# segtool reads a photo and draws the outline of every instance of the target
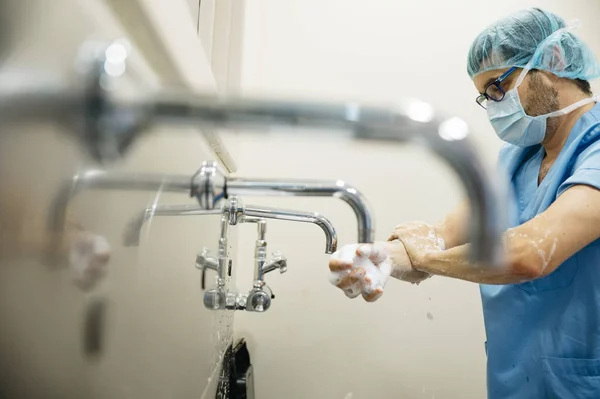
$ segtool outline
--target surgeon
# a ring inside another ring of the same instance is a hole
[[[514,195],[515,215],[504,237],[507,265],[503,269],[469,263],[466,221],[469,206],[463,205],[436,226],[415,222],[397,226],[386,243],[364,244],[357,247],[355,257],[333,256],[329,266],[336,277],[333,282],[352,298],[360,292],[367,301],[375,301],[383,292],[383,286],[373,288],[371,272],[366,271],[363,262],[365,256],[382,270],[391,268],[391,276],[415,283],[435,275],[456,278],[480,284],[486,332],[488,398],[494,399],[527,398],[600,398],[600,107],[593,96],[588,81],[600,76],[600,66],[592,52],[557,15],[535,8],[521,11],[497,21],[475,39],[469,51],[467,69],[478,93],[475,103],[487,116],[498,137],[506,143],[500,151],[497,167],[509,177]]]

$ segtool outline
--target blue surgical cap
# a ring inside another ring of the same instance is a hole
[[[595,56],[589,47],[573,34],[573,27],[567,27],[563,19],[552,13],[536,8],[533,8],[517,12],[496,22],[483,31],[475,40],[471,46],[468,57],[468,74],[472,78],[481,73],[492,70],[513,67],[545,70],[563,78],[587,80],[600,77],[600,66]]]

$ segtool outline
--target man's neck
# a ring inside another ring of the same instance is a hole
[[[590,103],[575,110],[564,116],[560,117],[559,124],[556,128],[556,130],[550,139],[542,144],[545,150],[547,159],[553,160],[557,158],[575,125],[580,118],[594,107],[595,103]],[[560,109],[566,108],[568,106],[584,99],[588,97],[580,95],[562,96],[559,102]]]

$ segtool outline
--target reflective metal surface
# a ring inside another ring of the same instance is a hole
[[[48,225],[51,232],[63,232],[67,210],[69,203],[76,195],[85,190],[109,190],[142,191],[180,192],[189,195],[191,188],[191,179],[183,175],[168,175],[114,172],[109,172],[102,170],[86,170],[75,174],[70,181],[63,184],[58,193],[53,200],[49,215],[49,221]]]
[[[272,258],[263,265],[262,270],[263,276],[275,270],[279,270],[281,274],[285,273],[287,270],[287,259],[282,255],[280,251],[276,251],[272,254]]]
[[[124,234],[123,242],[125,246],[138,246],[140,243],[140,237],[141,231],[145,223],[155,216],[188,216],[192,215],[196,216],[209,215],[219,215],[223,212],[219,209],[203,209],[195,205],[156,205],[156,204],[142,211],[138,216],[131,220]]]
[[[180,219],[174,223],[167,220],[144,236],[144,245],[138,248],[121,247],[123,232],[132,216],[159,198],[169,200],[168,195],[161,194],[160,187],[135,192],[80,190],[71,198],[66,212],[53,214],[51,203],[80,165],[90,164],[66,143],[57,129],[46,128],[34,133],[26,130],[23,134],[0,134],[0,225],[3,237],[0,252],[0,398],[103,398],[120,399],[131,398],[200,397],[208,386],[206,382],[220,367],[220,352],[229,345],[233,328],[231,311],[210,311],[204,308],[199,272],[191,265],[203,245],[216,254],[220,227],[218,215],[196,224]],[[112,249],[104,278],[90,290],[82,291],[74,282],[73,267],[69,265],[70,237],[80,234],[73,226],[80,226],[82,235],[92,234],[106,237]],[[170,168],[182,173],[196,167],[199,152],[179,148],[178,156],[187,160],[174,169],[172,157],[163,155],[150,145],[142,147],[130,165],[141,170]],[[45,244],[57,236],[49,233],[47,215],[53,215],[51,227],[67,238],[58,262],[41,251],[54,246]],[[132,174],[125,167],[115,167],[112,174]],[[200,157],[211,157],[215,154],[201,153]],[[207,277],[211,278],[216,274],[208,269]],[[187,190],[181,199],[190,196]],[[14,257],[11,248],[18,249]],[[195,239],[182,240],[180,236]]]
[[[218,262],[216,258],[210,256],[207,248],[204,248],[202,252],[196,258],[196,266],[199,270],[210,269],[216,271],[218,270]]]
[[[287,260],[279,253],[274,254],[275,258],[267,261],[267,244],[266,239],[267,225],[265,220],[257,220],[257,239],[255,244],[254,263],[254,279],[252,288],[247,297],[247,310],[259,312],[264,312],[268,310],[274,297],[273,293],[264,280],[264,275],[271,271],[279,269],[282,274],[287,270]]]
[[[241,221],[245,223],[256,222],[263,219],[269,219],[316,224],[322,229],[326,237],[325,252],[331,254],[337,250],[337,234],[333,225],[327,218],[315,212],[307,212],[249,205],[241,208],[243,213]],[[200,206],[194,205],[155,205],[142,211],[139,216],[132,220],[129,224],[124,236],[124,243],[128,246],[136,246],[140,244],[140,236],[141,230],[146,222],[155,216],[194,216],[217,215],[222,213],[222,209],[204,209]]]
[[[373,242],[375,233],[373,216],[365,197],[358,190],[342,181],[331,182],[321,181],[286,181],[271,179],[229,178],[226,184],[226,195],[253,196],[296,196],[319,197],[331,197],[338,198],[347,203],[353,210],[357,219],[358,229],[357,241],[365,243]],[[318,224],[324,224],[318,221],[319,216],[315,215]]]
[[[81,90],[91,90],[94,83],[78,79],[81,75],[73,68],[82,43],[99,39],[118,40],[124,37],[119,21],[102,12],[106,4],[120,2],[57,0],[0,0],[0,85],[5,89],[18,91],[27,86],[33,96],[22,99],[37,110],[30,114],[18,98],[1,98],[3,109],[13,109],[0,118],[0,398],[47,399],[214,398],[225,351],[231,345],[233,336],[233,311],[208,311],[204,306],[198,271],[190,263],[204,244],[215,253],[219,235],[219,217],[209,218],[201,225],[184,220],[161,221],[161,228],[150,231],[144,237],[145,247],[125,249],[121,244],[123,230],[133,214],[155,203],[171,203],[180,197],[162,193],[159,188],[133,192],[78,191],[69,203],[64,216],[55,217],[63,224],[58,235],[49,234],[48,215],[52,213],[52,203],[65,183],[82,170],[105,167],[81,149],[103,130],[101,122],[95,129],[94,100],[90,97],[69,96],[57,103],[54,94],[69,91],[74,81]],[[134,152],[110,165],[110,173],[131,175],[135,172],[185,174],[189,187],[190,173],[198,168],[199,161],[217,157],[197,136],[169,138],[173,130],[160,129],[167,137],[153,136],[137,144]],[[84,291],[80,288],[70,260],[71,250],[89,236],[106,238],[111,247],[105,275],[96,285]],[[119,90],[155,84],[153,78],[135,65],[128,65],[127,71],[118,81]],[[65,129],[89,132],[83,135],[67,134]],[[235,263],[236,242],[234,237],[230,242]],[[194,241],[174,239],[180,235],[194,237]],[[47,256],[50,248],[61,256]]]
[[[426,118],[410,100],[393,109],[382,109],[349,104],[334,104],[280,101],[244,98],[226,98],[196,93],[164,90],[154,93],[143,93],[136,97],[119,97],[116,93],[102,88],[102,84],[55,86],[8,85],[3,83],[0,87],[0,119],[10,121],[43,117],[55,120],[58,115],[70,113],[75,109],[84,117],[86,129],[81,130],[81,125],[71,123],[71,131],[86,144],[91,154],[99,159],[111,159],[124,152],[146,132],[148,126],[163,125],[198,126],[204,128],[258,129],[264,131],[276,126],[287,128],[295,126],[329,128],[332,133],[344,132],[360,139],[372,139],[396,142],[412,142],[426,146],[447,162],[460,178],[471,203],[470,241],[473,261],[500,264],[501,237],[505,215],[504,193],[493,177],[486,172],[486,167],[470,143],[466,124],[457,118],[438,119],[432,111]],[[103,54],[100,50],[87,63],[89,72],[84,80],[100,82],[104,78],[108,79]],[[206,197],[200,202],[204,205],[215,198]],[[92,106],[73,108],[74,104],[87,104]]]
[[[204,161],[201,166],[201,167],[192,178],[191,195],[197,198],[199,204],[205,209],[211,209],[217,206],[218,202],[222,199],[226,198],[225,188],[226,186],[226,178],[225,173],[215,161]]]
[[[337,247],[337,235],[331,223],[324,217],[315,213],[285,210],[274,208],[245,207],[238,197],[234,196],[225,202],[219,211],[212,209],[208,210],[187,205],[155,207],[148,208],[129,225],[128,231],[125,235],[128,243],[139,243],[140,231],[145,221],[149,220],[149,215],[167,215],[176,216],[211,215],[220,214],[221,225],[217,256],[212,256],[207,248],[203,249],[201,254],[196,257],[196,268],[202,271],[202,281],[203,287],[206,269],[216,270],[218,276],[215,286],[208,289],[204,296],[204,306],[212,310],[243,310],[263,312],[269,309],[273,296],[271,291],[264,281],[264,275],[278,269],[282,273],[287,272],[287,259],[280,253],[276,251],[271,259],[267,259],[266,225],[266,219],[273,219],[318,224],[326,234],[326,253],[333,253]],[[224,284],[231,272],[228,250],[230,227],[241,223],[254,223],[257,227],[257,239],[255,244],[254,261],[254,276],[251,290],[246,294],[242,292],[227,289]]]

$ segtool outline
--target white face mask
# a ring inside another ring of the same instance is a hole
[[[504,141],[517,146],[526,147],[542,143],[545,137],[546,133],[547,120],[552,117],[565,115],[596,100],[596,98],[588,98],[580,101],[560,110],[547,114],[533,117],[526,114],[521,103],[517,89],[521,84],[529,70],[526,67],[522,72],[517,81],[515,87],[506,93],[504,99],[499,102],[488,101],[487,108],[488,117],[499,138]]]

